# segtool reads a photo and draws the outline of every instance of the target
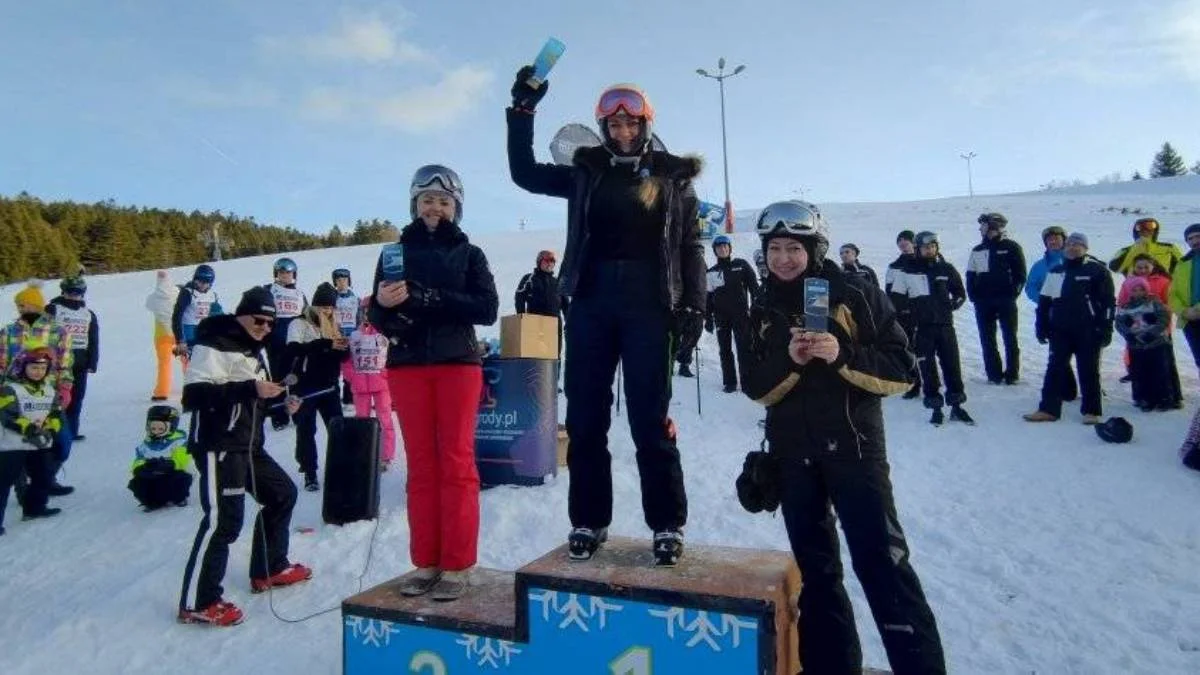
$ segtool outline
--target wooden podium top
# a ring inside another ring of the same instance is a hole
[[[654,566],[650,540],[612,536],[589,562],[571,562],[563,545],[518,570],[518,584],[568,591],[634,598],[671,605],[702,605],[706,608],[723,611],[762,610],[767,603],[789,606],[798,595],[800,586],[799,572],[791,555],[785,552],[712,546],[687,546],[678,566],[667,568]]]

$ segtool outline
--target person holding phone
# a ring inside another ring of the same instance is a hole
[[[885,446],[881,397],[907,391],[914,361],[892,307],[879,287],[849,282],[837,263],[826,259],[829,245],[828,227],[817,207],[801,200],[768,204],[756,221],[770,274],[750,309],[751,339],[739,355],[743,393],[767,408],[766,434],[770,453],[777,461],[781,508],[790,544],[804,580],[799,600],[802,662],[804,673],[861,673],[862,655],[850,601],[843,585],[836,522],[840,520],[853,563],[895,673],[933,675],[947,672],[937,625],[909,559],[909,551],[894,503]],[[806,279],[821,278],[828,282],[827,331],[808,330],[804,313]]]
[[[407,512],[410,531],[410,555],[417,570],[399,590],[409,596],[428,594],[435,600],[452,601],[462,596],[469,584],[469,571],[477,562],[480,481],[475,461],[474,440],[483,375],[474,326],[495,324],[499,301],[492,273],[482,249],[471,244],[460,226],[463,211],[464,189],[460,177],[446,166],[430,165],[419,168],[410,183],[410,211],[413,221],[402,230],[399,243],[386,245],[376,268],[368,320],[392,342],[387,356],[387,375],[391,398],[399,419],[407,464]],[[396,269],[403,269],[403,280],[394,278]]]
[[[701,160],[651,149],[655,111],[646,94],[633,84],[612,85],[600,94],[594,113],[603,141],[600,146],[579,148],[570,166],[537,163],[532,150],[534,109],[549,88],[548,81],[534,89],[527,81],[533,67],[521,68],[512,87],[512,105],[507,111],[509,169],[515,184],[529,192],[567,199],[567,240],[560,270],[560,289],[569,300],[565,382],[569,444],[569,558],[588,561],[606,538],[613,505],[611,458],[608,443],[617,362],[623,363],[629,423],[636,450],[645,522],[654,533],[653,550],[657,566],[674,566],[682,555],[687,503],[674,426],[667,414],[671,396],[671,356],[680,337],[701,329],[706,293],[705,263],[699,228],[698,201],[691,183],[701,171]]]

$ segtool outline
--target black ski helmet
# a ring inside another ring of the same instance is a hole
[[[296,264],[291,258],[284,257],[276,260],[273,265],[273,274],[277,275],[281,272],[291,272],[296,280],[298,277],[298,268]]]
[[[177,431],[180,416],[178,411],[173,406],[165,405],[152,405],[148,410],[146,416],[146,423],[147,427],[150,422],[157,421],[166,422],[169,427],[169,432]]]
[[[61,280],[60,285],[60,289],[63,294],[72,294],[85,295],[87,288],[86,280],[81,276],[76,275],[67,277]]]
[[[348,282],[352,284],[352,278],[349,269],[343,268],[334,269],[331,275],[331,281],[335,283],[340,278],[345,278]]]
[[[940,245],[937,234],[931,231],[923,231],[916,234],[913,241],[918,250],[924,246],[931,244],[940,247]]]
[[[789,200],[770,204],[761,211],[757,220],[756,229],[761,239],[764,253],[771,238],[784,237],[795,239],[805,245],[810,259],[809,266],[814,270],[820,269],[829,249],[828,226],[816,205],[800,200]]]
[[[215,271],[209,264],[201,264],[195,269],[193,276],[193,281],[197,281],[212,284],[215,282]]]
[[[1131,441],[1133,436],[1133,427],[1124,417],[1111,417],[1103,423],[1095,426],[1096,434],[1104,441],[1110,443],[1127,443]]]

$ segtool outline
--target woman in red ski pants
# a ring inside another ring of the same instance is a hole
[[[412,222],[401,231],[403,272],[384,276],[382,253],[376,269],[369,319],[392,343],[388,356],[388,381],[404,441],[407,466],[407,505],[412,563],[418,568],[399,589],[408,596],[428,593],[436,600],[448,601],[459,598],[469,583],[468,571],[476,564],[479,523],[479,478],[475,462],[474,442],[478,405],[482,387],[482,368],[473,326],[495,324],[499,302],[491,271],[482,250],[470,243],[460,227],[464,190],[457,174],[444,166],[430,165],[417,170],[410,187]]]

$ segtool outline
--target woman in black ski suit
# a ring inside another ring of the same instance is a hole
[[[946,673],[937,625],[909,559],[909,552],[894,505],[886,456],[881,397],[907,391],[914,360],[890,303],[879,288],[847,277],[832,260],[824,260],[828,247],[827,229],[817,207],[801,201],[771,203],[761,214],[757,224],[770,273],[750,311],[751,341],[739,358],[744,393],[767,408],[766,434],[771,455],[777,463],[781,507],[790,543],[804,580],[799,602],[803,671],[825,675],[859,674],[863,663],[851,605],[845,590],[832,505],[844,531],[855,570],[870,605],[895,675],[933,675]],[[805,331],[805,279],[822,277],[829,285],[827,331]]]
[[[514,183],[531,192],[568,199],[567,239],[560,274],[560,292],[569,298],[566,373],[569,486],[570,558],[588,560],[604,540],[612,517],[612,478],[607,436],[611,421],[612,387],[618,361],[623,362],[630,428],[635,443],[645,520],[654,533],[654,553],[658,565],[674,565],[682,553],[687,504],[673,424],[668,417],[673,339],[701,322],[706,290],[703,251],[697,227],[697,200],[690,183],[700,172],[700,161],[650,149],[654,111],[646,95],[633,85],[616,85],[602,92],[594,114],[605,142],[601,146],[579,148],[570,167],[537,163],[532,152],[534,108],[548,89],[547,82],[535,89],[526,82],[533,69],[526,67],[519,72],[512,89],[513,105],[507,110],[509,166]]]

